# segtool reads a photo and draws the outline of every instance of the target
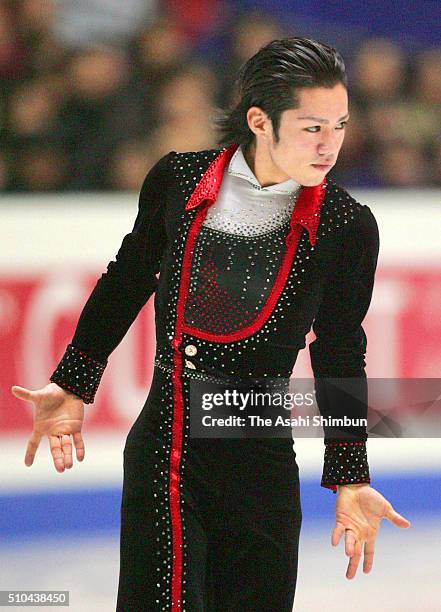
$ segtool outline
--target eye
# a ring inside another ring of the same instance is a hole
[[[304,131],[306,131],[310,133],[316,133],[320,130],[320,126],[312,126],[314,127],[309,127],[304,129]]]
[[[321,126],[310,126],[312,127],[304,128],[304,131],[306,131],[310,133],[316,133],[321,130]],[[345,128],[348,122],[349,121],[342,121],[336,128],[336,129],[341,130]]]

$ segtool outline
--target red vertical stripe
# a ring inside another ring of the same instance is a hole
[[[170,507],[172,526],[172,545],[173,549],[172,570],[172,612],[180,611],[182,604],[182,571],[183,547],[180,490],[180,467],[182,452],[184,417],[184,403],[182,385],[182,378],[183,358],[180,349],[183,331],[185,299],[187,295],[190,279],[190,271],[192,258],[197,235],[207,213],[207,205],[199,210],[190,227],[183,257],[181,280],[178,297],[175,333],[172,343],[174,350],[173,362],[174,366],[172,375],[174,408],[173,413],[172,436],[172,444],[169,467],[169,485]]]

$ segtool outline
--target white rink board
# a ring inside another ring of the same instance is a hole
[[[88,435],[87,425],[82,429],[86,450],[86,456],[83,462],[79,463],[74,459],[74,467],[61,474],[55,471],[46,439],[42,440],[33,465],[29,467],[24,465],[24,457],[27,441],[26,437],[18,436],[13,440],[9,437],[0,439],[0,458],[1,472],[0,493],[10,493],[17,491],[55,491],[81,489],[85,487],[104,488],[122,485],[122,454],[126,437],[112,433]],[[378,476],[393,475],[397,477],[421,474],[427,475],[439,473],[441,469],[441,443],[439,439],[368,439],[368,454],[371,474]],[[301,478],[319,480],[322,470],[324,446],[322,439],[312,439],[300,438],[295,441],[296,460],[299,466]]]
[[[41,270],[53,269],[59,271],[67,265],[71,273],[74,269],[98,271],[114,258],[125,234],[131,231],[137,212],[137,194],[88,194],[82,193],[59,196],[54,195],[36,196],[3,196],[0,200],[2,219],[0,226],[0,273],[19,275]],[[380,233],[380,254],[379,265],[397,264],[408,268],[441,263],[441,190],[425,190],[361,191],[352,192],[357,200],[370,206],[378,222]]]

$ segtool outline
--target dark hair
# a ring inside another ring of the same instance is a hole
[[[249,128],[246,116],[248,109],[253,106],[259,106],[271,119],[276,143],[279,139],[280,115],[285,110],[298,107],[299,101],[296,92],[297,88],[328,87],[341,83],[347,88],[347,79],[344,62],[340,54],[333,48],[323,43],[308,38],[292,37],[272,41],[263,47],[253,56],[242,65],[235,83],[239,102],[227,109],[218,109],[217,115],[214,119],[215,127],[220,136],[219,146],[228,146],[234,143],[248,145],[254,141],[254,134]]]

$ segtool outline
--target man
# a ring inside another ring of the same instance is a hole
[[[167,154],[150,171],[141,190],[139,212],[132,232],[125,237],[115,262],[111,262],[85,305],[74,336],[50,381],[40,392],[13,387],[15,396],[35,402],[36,418],[25,461],[31,466],[41,435],[48,435],[56,468],[61,471],[72,466],[71,435],[80,461],[85,454],[82,438],[83,402],[92,402],[109,355],[114,350],[146,301],[155,292],[157,350],[154,375],[147,402],[129,433],[125,447],[121,537],[121,567],[117,610],[292,611],[296,584],[298,542],[301,520],[298,471],[291,439],[200,439],[189,436],[191,380],[222,382],[289,378],[299,350],[305,346],[305,336],[312,326],[317,338],[310,346],[320,412],[329,416],[366,416],[367,396],[365,365],[366,336],[361,325],[371,300],[378,250],[378,228],[371,211],[325,177],[337,160],[349,114],[344,64],[339,54],[327,45],[303,38],[291,38],[269,43],[244,65],[239,76],[239,102],[218,120],[223,150]],[[325,457],[322,485],[338,492],[332,543],[336,545],[344,533],[348,561],[347,578],[354,577],[364,548],[364,573],[371,570],[376,536],[382,517],[403,528],[411,525],[371,486],[366,453],[366,427],[350,426],[338,430],[325,426]],[[352,379],[355,395],[339,394],[327,381],[334,377]]]

